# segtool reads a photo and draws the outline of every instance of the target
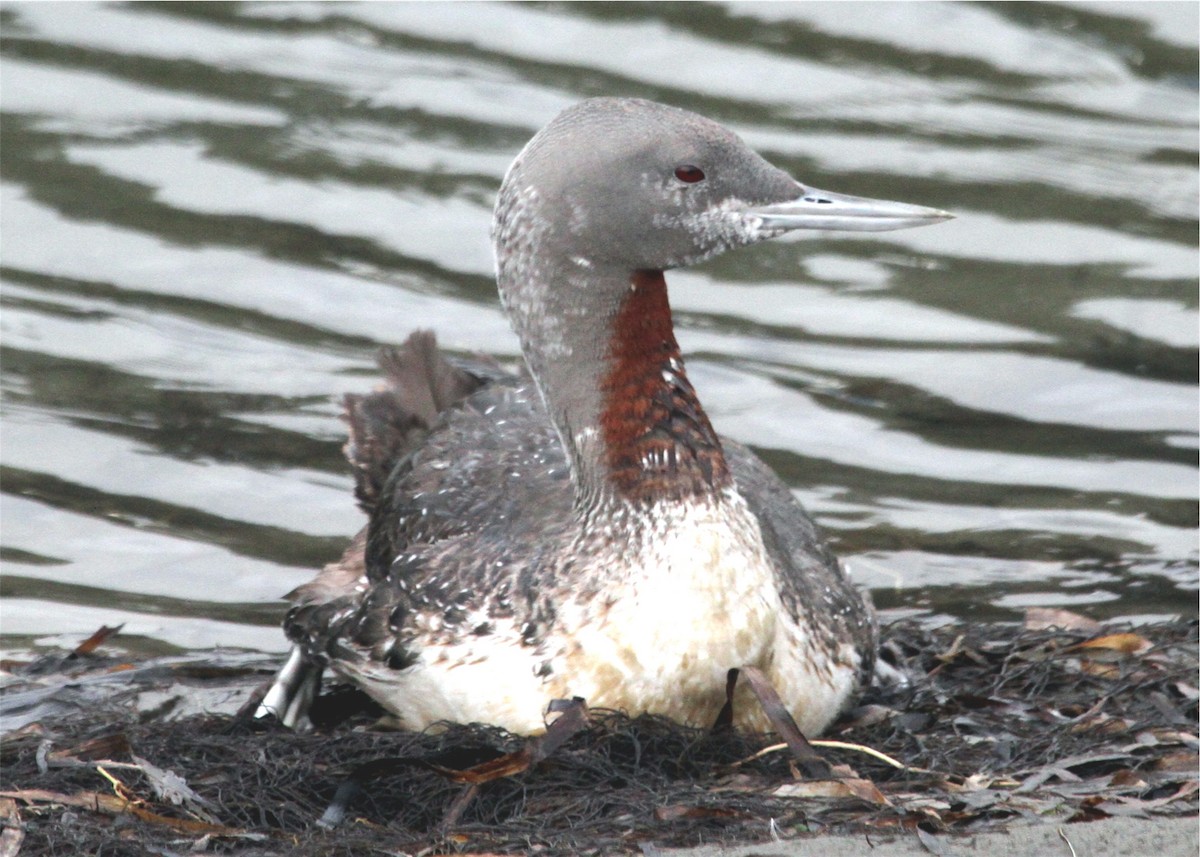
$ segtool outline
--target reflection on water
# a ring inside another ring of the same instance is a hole
[[[1010,618],[1029,604],[1067,605],[1103,616],[1193,612],[1197,585],[1197,7],[1193,4],[587,4],[560,6],[425,4],[11,4],[0,10],[2,392],[3,640],[8,649],[58,641],[124,620],[129,642],[149,648],[281,647],[279,596],[336,553],[361,522],[340,455],[339,394],[373,384],[372,352],[424,325],[453,350],[516,358],[516,343],[496,305],[487,236],[492,197],[514,152],[560,108],[591,94],[628,94],[669,101],[731,124],[775,163],[820,187],[947,208],[960,216],[939,228],[871,236],[823,235],[746,250],[673,276],[673,299],[693,378],[721,431],[752,444],[795,488],[880,605],[935,615]]]

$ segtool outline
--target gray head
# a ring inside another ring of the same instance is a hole
[[[544,251],[583,260],[600,269],[661,270],[692,264],[729,249],[800,228],[878,230],[930,223],[950,216],[932,209],[848,197],[807,188],[763,159],[726,127],[688,111],[640,99],[600,98],[585,101],[562,112],[529,142],[507,173],[497,204],[496,247],[500,263],[508,250],[504,240],[522,237],[511,232],[509,220],[533,218],[556,227],[540,236]],[[526,223],[523,228],[540,231],[537,224]]]
[[[534,190],[541,216],[560,226],[554,235],[562,250],[602,268],[661,270],[690,264],[758,237],[739,213],[751,206],[793,200],[804,191],[794,180],[749,149],[732,131],[706,118],[673,107],[637,99],[600,98],[586,101],[561,113],[530,142],[509,171],[500,193],[499,212]]]

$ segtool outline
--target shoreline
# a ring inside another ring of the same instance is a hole
[[[861,857],[866,854],[876,857],[968,857],[1073,857],[1193,857],[1200,852],[1200,816],[1179,818],[1111,818],[1092,822],[1027,824],[1016,823],[1001,831],[929,836],[924,842],[915,832],[895,836],[822,834],[758,844],[727,847],[703,846],[692,848],[646,850],[647,857]]]

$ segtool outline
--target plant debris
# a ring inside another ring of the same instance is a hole
[[[747,843],[827,832],[907,832],[934,854],[945,848],[945,833],[982,831],[1028,820],[1054,820],[1065,843],[1072,823],[1114,816],[1191,816],[1199,809],[1196,621],[1130,627],[1105,625],[1062,611],[1031,611],[1024,625],[924,627],[905,621],[884,629],[883,654],[908,682],[875,689],[823,739],[810,742],[829,767],[816,778],[802,776],[786,742],[720,729],[694,731],[664,720],[568,707],[545,738],[528,740],[492,727],[451,725],[421,733],[379,731],[356,692],[341,690],[323,697],[323,731],[298,733],[250,719],[252,692],[268,681],[273,665],[255,656],[163,659],[132,664],[91,652],[21,665],[8,664],[0,706],[5,734],[0,753],[0,853],[133,855],[201,850],[238,855],[493,854],[649,854],[666,847],[710,843]],[[207,701],[209,713],[193,714],[195,699]]]

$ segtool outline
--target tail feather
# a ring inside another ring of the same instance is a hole
[[[439,352],[433,332],[417,330],[402,346],[382,350],[379,360],[386,382],[371,394],[345,396],[344,417],[350,428],[345,451],[355,474],[357,500],[369,515],[379,500],[385,484],[398,462],[422,444],[443,413],[487,383],[491,367],[480,365],[477,373],[453,366]],[[319,691],[329,642],[355,611],[367,579],[365,555],[368,534],[365,529],[354,538],[338,561],[329,564],[312,580],[287,595],[293,604],[284,625],[295,646],[255,714],[260,718],[273,715],[286,726],[303,729],[308,723],[308,710]]]
[[[399,460],[422,444],[441,413],[478,389],[485,383],[483,378],[448,363],[439,352],[434,334],[428,331],[416,331],[399,348],[384,348],[378,361],[385,374],[386,385],[367,395],[348,394],[344,401],[344,417],[350,429],[345,451],[354,471],[357,500],[368,513],[375,507],[386,481]]]

